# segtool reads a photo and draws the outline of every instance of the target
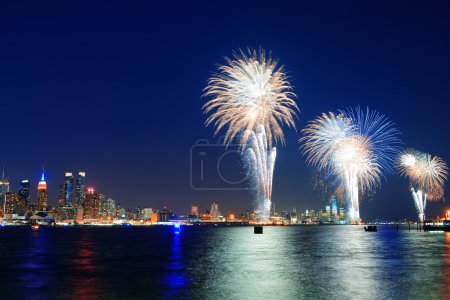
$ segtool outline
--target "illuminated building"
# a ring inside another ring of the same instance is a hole
[[[86,219],[98,219],[100,216],[99,211],[100,213],[100,199],[101,199],[103,195],[95,193],[93,188],[89,188],[88,187],[87,192],[84,196],[84,200],[82,204],[83,208],[83,218]]]
[[[141,218],[145,220],[151,219],[152,214],[153,212],[152,208],[143,208],[141,211]]]
[[[164,207],[159,213],[159,221],[164,222],[168,222],[170,218],[172,215],[171,211],[166,208],[168,207]]]
[[[210,214],[208,210],[206,213],[202,214],[201,213],[199,217],[201,221],[210,221]]]
[[[10,191],[10,186],[9,179],[4,177],[4,172],[3,170],[2,178],[0,180],[0,196],[3,197],[4,197],[4,195]]]
[[[298,220],[297,217],[297,209],[295,208],[293,208],[291,214],[290,212],[289,219],[291,224],[296,224]]]
[[[82,205],[85,199],[86,179],[86,173],[84,172],[79,172],[77,177],[76,180],[75,202],[75,206],[79,206]]]
[[[36,208],[39,211],[44,211],[46,210],[48,206],[48,202],[47,185],[45,179],[45,175],[43,170],[38,186],[38,192]]]
[[[108,215],[112,217],[112,218],[116,217],[116,207],[115,200],[111,198],[108,198],[106,201],[107,205]]]
[[[211,204],[210,216],[210,220],[214,222],[218,222],[219,220],[220,213],[219,209],[219,205],[217,203],[213,202],[212,206]]]
[[[19,208],[20,208],[18,195],[15,193],[11,192],[7,192],[4,197],[5,205],[4,203],[5,213],[7,215],[15,214],[19,213]]]
[[[236,217],[234,213],[232,212],[230,213],[229,213],[226,219],[228,222],[232,222],[236,221]]]
[[[151,215],[150,221],[152,222],[150,223],[156,223],[160,221],[160,217],[159,219],[160,216],[158,212],[153,212]]]
[[[76,208],[76,218],[78,221],[82,221],[84,217],[84,211],[82,206],[81,205],[77,207]]]
[[[101,216],[101,212],[100,210],[102,206],[105,207],[106,201],[105,195],[103,194],[99,194],[98,199],[99,197],[99,205],[98,203],[99,207],[99,211],[98,215],[99,219],[102,215]]]
[[[61,183],[59,188],[58,205],[60,207],[66,206],[65,205],[64,188],[64,183]]]
[[[308,209],[306,209],[305,213],[305,217],[310,217],[310,213]]]
[[[340,219],[345,220],[346,214],[345,215],[345,210],[344,208],[340,208],[340,212],[339,215]]]
[[[136,219],[141,218],[141,211],[142,211],[141,207],[137,207],[137,209],[136,207],[133,213],[133,218],[128,217],[130,218],[128,219]],[[130,211],[131,213],[130,209],[128,215],[131,216]]]
[[[117,211],[118,216],[120,219],[124,219],[126,218],[126,214],[127,212],[125,208],[118,208]]]
[[[77,218],[77,208],[70,206],[61,206],[57,208],[58,218],[60,220],[72,220]]]
[[[338,211],[337,202],[336,198],[333,197],[331,201],[331,213],[334,219],[338,219],[339,215],[338,217]]]
[[[329,206],[324,207],[326,208],[327,219],[330,220],[331,214],[331,207]]]
[[[30,203],[30,184],[29,180],[22,180],[20,184],[19,185],[18,192],[18,196],[20,204],[20,207],[21,213],[25,213]]]
[[[137,213],[132,211],[133,210],[129,209],[126,214],[126,218],[129,220],[133,220],[137,218]]]
[[[73,204],[73,196],[74,178],[72,173],[66,171],[65,175],[64,180],[61,185],[60,188],[59,202],[60,206],[72,206]]]
[[[108,214],[106,198],[104,197],[102,197],[99,202],[99,214],[100,218],[104,220],[108,218]]]
[[[191,209],[191,215],[193,216],[197,216],[198,218],[199,214],[199,206],[196,204],[192,204]]]

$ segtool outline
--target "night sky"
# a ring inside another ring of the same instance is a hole
[[[406,146],[429,152],[450,162],[448,102],[450,98],[450,9],[447,1],[438,2],[388,1],[384,5],[376,1],[343,2],[339,1],[248,2],[216,1],[195,2],[189,1],[164,1],[144,4],[109,1],[102,3],[75,1],[0,1],[0,50],[1,160],[15,191],[20,179],[30,179],[33,187],[37,186],[43,163],[46,170],[51,205],[55,205],[59,185],[66,171],[86,171],[88,184],[127,207],[144,206],[161,208],[164,204],[177,213],[189,212],[191,202],[198,202],[203,212],[214,201],[219,202],[222,211],[244,211],[252,206],[249,191],[201,191],[192,189],[190,183],[190,148],[201,138],[217,143],[213,128],[204,128],[205,117],[201,109],[206,99],[201,97],[208,78],[233,50],[250,47],[262,47],[271,51],[287,69],[299,99],[300,114],[296,130],[285,128],[286,146],[279,147],[274,177],[273,197],[277,210],[320,208],[326,204],[311,184],[312,168],[307,167],[299,151],[298,139],[306,122],[321,113],[358,105],[378,110],[395,122]],[[416,218],[415,210],[406,179],[390,175],[375,196],[361,202],[362,219]],[[443,201],[428,205],[428,215],[440,214],[450,205]],[[36,189],[31,198],[36,201]]]

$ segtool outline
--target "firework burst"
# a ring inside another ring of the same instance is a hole
[[[447,164],[439,157],[435,156],[412,149],[407,149],[398,156],[397,167],[400,174],[410,179],[411,185],[411,190],[420,221],[424,221],[426,204],[427,200],[437,200],[442,198],[444,194],[444,186],[446,179],[447,181],[448,169]]]
[[[272,145],[278,142],[284,144],[283,125],[295,128],[294,118],[298,109],[293,91],[283,67],[278,65],[278,61],[274,59],[263,50],[249,50],[246,55],[242,50],[234,54],[232,58],[225,58],[227,64],[219,66],[219,72],[209,79],[204,95],[211,98],[203,107],[203,111],[210,114],[206,121],[207,126],[211,125],[215,126],[215,134],[226,128],[224,144],[228,145],[234,140],[238,140],[256,191],[256,208],[262,220],[266,221],[270,215],[273,172],[276,154],[276,150]]]
[[[206,122],[207,126],[213,124],[215,128],[215,134],[227,126],[224,144],[229,144],[240,134],[240,145],[246,144],[249,132],[254,131],[260,125],[264,126],[269,146],[274,142],[280,141],[284,143],[282,124],[295,128],[294,118],[298,107],[294,100],[295,95],[292,91],[292,87],[288,81],[283,66],[278,66],[278,61],[274,59],[263,50],[249,50],[247,55],[242,50],[234,54],[233,58],[225,58],[227,65],[219,66],[219,72],[211,77],[205,90],[205,95],[212,98],[203,107],[204,113],[211,113]]]
[[[351,223],[360,221],[359,210],[359,193],[374,189],[381,184],[381,178],[387,173],[393,173],[392,165],[399,150],[400,141],[398,137],[399,133],[387,118],[375,111],[366,110],[365,112],[359,107],[355,109],[342,110],[337,114],[333,113],[323,114],[310,122],[303,131],[304,135],[300,140],[302,152],[306,157],[308,164],[313,165],[326,172],[341,182],[347,192],[348,214]]]

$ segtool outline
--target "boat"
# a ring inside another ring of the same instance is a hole
[[[36,232],[40,230],[40,226],[37,224],[35,224],[31,226],[31,231]]]
[[[369,226],[366,227],[366,225],[364,228],[366,232],[377,232],[377,226],[371,225]]]

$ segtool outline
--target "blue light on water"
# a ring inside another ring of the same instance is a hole
[[[174,226],[175,234],[179,234],[181,230],[181,224],[177,223],[175,223]]]

